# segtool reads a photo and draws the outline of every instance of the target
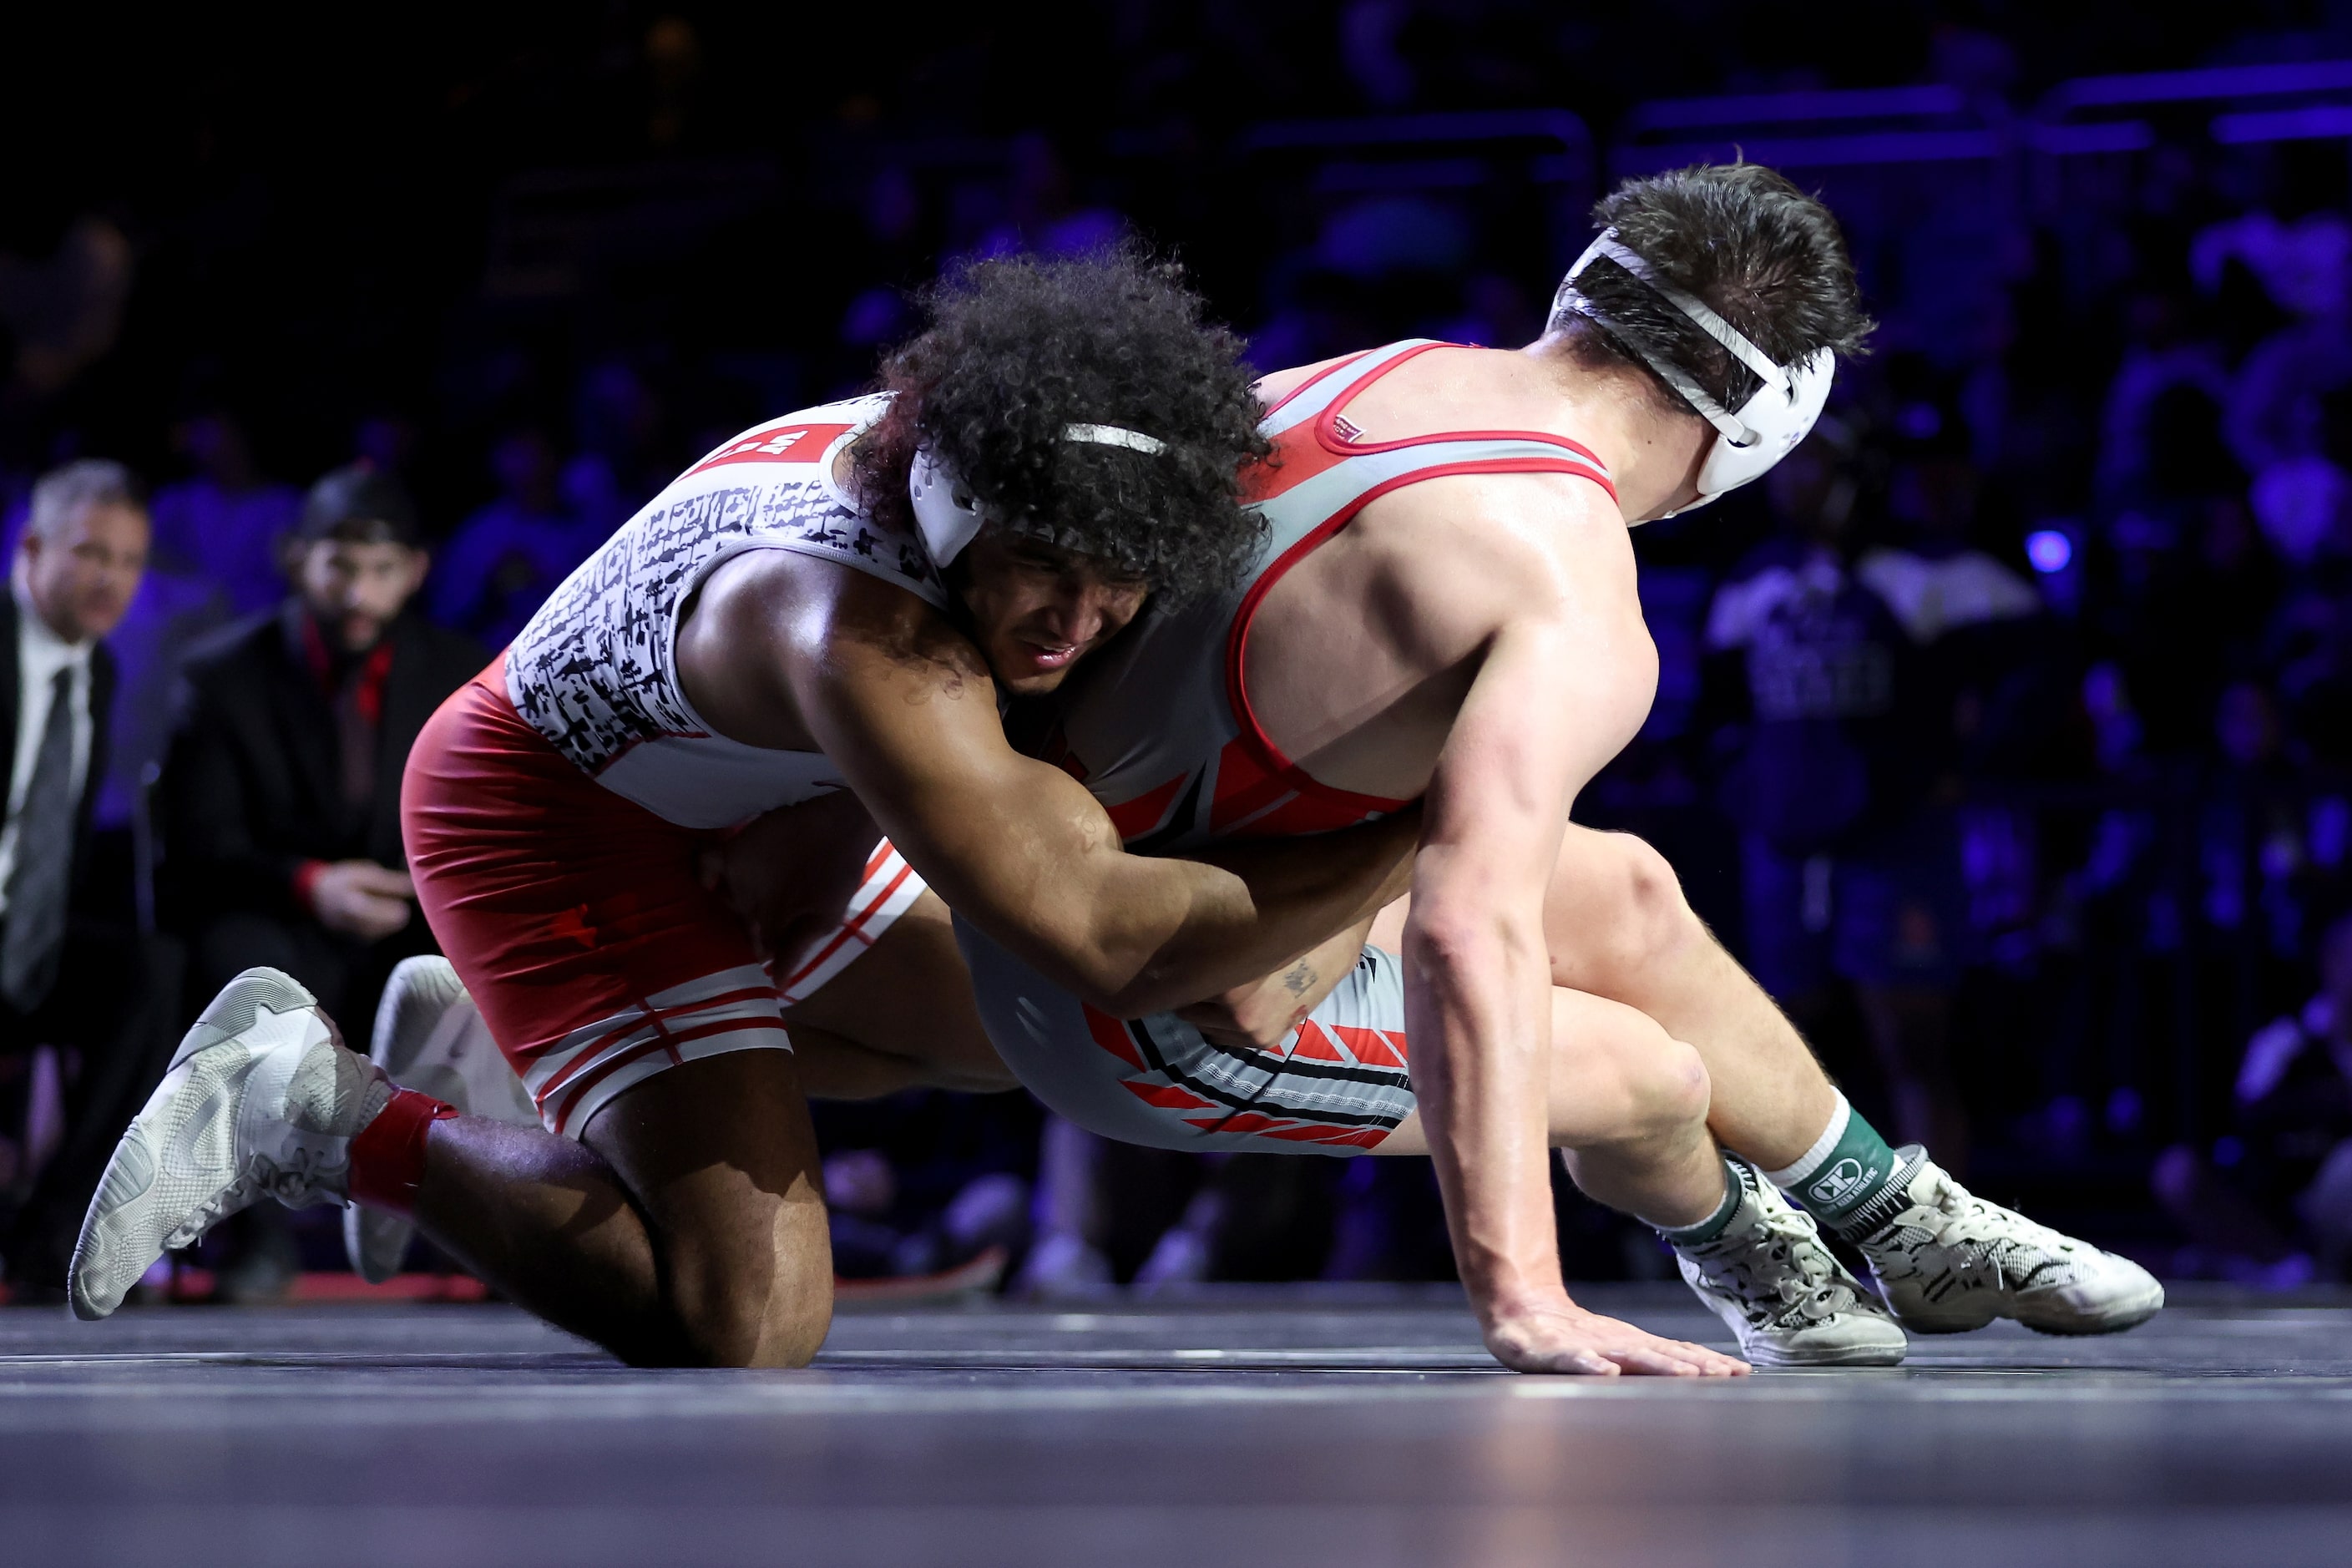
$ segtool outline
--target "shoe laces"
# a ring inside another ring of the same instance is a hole
[[[258,1193],[266,1193],[290,1207],[302,1206],[314,1194],[315,1184],[325,1163],[316,1150],[305,1144],[297,1144],[284,1160],[274,1160],[257,1153],[252,1157],[247,1176],[238,1184],[252,1184]]]
[[[1821,1240],[1813,1217],[1787,1205],[1767,1205],[1759,1200],[1753,1226],[1735,1243],[1708,1248],[1712,1255],[1733,1264],[1734,1295],[1748,1296],[1752,1292],[1736,1289],[1740,1276],[1781,1303],[1783,1314],[1791,1310],[1815,1320],[1828,1319],[1853,1309],[1859,1300]]]
[[[1770,1238],[1770,1257],[1789,1266],[1773,1283],[1782,1300],[1815,1318],[1827,1318],[1853,1308],[1856,1300],[1819,1236],[1818,1226],[1811,1215],[1785,1205],[1760,1215],[1759,1232]]]
[[[1915,1206],[1913,1213],[1926,1216],[1926,1227],[1939,1245],[1974,1247],[1982,1250],[2002,1244],[2030,1247],[2069,1258],[2076,1254],[2077,1245],[2070,1238],[2008,1209],[1978,1197],[1938,1167],[1934,1173],[1935,1185],[1926,1204]]]

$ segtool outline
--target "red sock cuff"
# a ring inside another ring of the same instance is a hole
[[[348,1193],[352,1203],[411,1216],[425,1172],[428,1130],[434,1121],[457,1116],[455,1107],[414,1090],[398,1089],[377,1115],[350,1142]]]

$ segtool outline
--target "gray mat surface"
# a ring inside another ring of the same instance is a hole
[[[2091,1342],[2042,1339],[2009,1327],[1918,1342],[1903,1370],[1760,1374],[1735,1384],[1514,1378],[1493,1368],[1456,1297],[1402,1292],[1347,1298],[1245,1295],[1176,1303],[854,1313],[842,1317],[817,1369],[801,1373],[633,1371],[504,1307],[129,1310],[103,1325],[77,1325],[52,1310],[0,1309],[0,1563],[207,1564],[1089,1564],[1946,1563],[2352,1563],[2352,1299],[2191,1297],[2136,1333]],[[1585,1288],[1584,1300],[1665,1332],[1723,1341],[1680,1292]]]

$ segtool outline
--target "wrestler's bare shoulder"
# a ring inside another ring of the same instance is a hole
[[[1266,735],[1320,781],[1363,793],[1411,799],[1420,793],[1486,650],[1508,626],[1571,626],[1586,659],[1619,672],[1623,705],[1637,725],[1655,683],[1655,652],[1642,621],[1628,533],[1606,493],[1589,482],[1550,474],[1439,477],[1411,485],[1377,500],[1337,536],[1307,555],[1268,593],[1244,647],[1244,684]]]
[[[1318,598],[1320,577],[1367,588],[1369,572],[1387,577],[1385,597],[1433,601],[1455,611],[1544,586],[1546,561],[1588,573],[1599,559],[1630,590],[1632,557],[1623,518],[1610,491],[1589,478],[1563,473],[1452,476],[1416,481],[1375,498],[1343,531],[1274,588],[1274,596]],[[1367,446],[1470,431],[1524,431],[1575,440],[1579,432],[1564,428],[1559,368],[1524,353],[1447,345],[1405,359],[1349,397],[1343,409],[1352,438]],[[1268,405],[1348,363],[1349,356],[1276,373],[1259,385]],[[1486,588],[1465,593],[1465,577],[1486,580]],[[1530,565],[1539,568],[1532,579],[1513,574]]]
[[[1271,373],[1258,381],[1254,389],[1262,405],[1271,408],[1302,386],[1327,372],[1359,356],[1351,353]]]
[[[818,750],[800,714],[796,693],[804,680],[854,678],[903,683],[910,695],[919,687],[962,689],[973,682],[988,683],[988,670],[976,647],[935,608],[907,589],[841,564],[780,549],[744,552],[715,567],[681,619],[677,644],[679,676],[689,702],[723,735],[747,744],[787,751]]]
[[[1435,476],[1377,497],[1328,542],[1304,556],[1270,588],[1252,627],[1248,659],[1304,664],[1365,659],[1405,679],[1470,658],[1503,624],[1528,617],[1623,608],[1638,622],[1635,568],[1628,532],[1606,490],[1571,475],[1533,474]],[[1318,643],[1331,651],[1318,658],[1307,645]]]

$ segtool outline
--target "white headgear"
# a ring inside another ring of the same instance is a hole
[[[1763,475],[1804,439],[1821,414],[1834,376],[1834,354],[1826,347],[1788,367],[1777,363],[1701,300],[1666,280],[1647,260],[1621,242],[1613,226],[1602,232],[1575,263],[1561,284],[1553,310],[1570,310],[1608,326],[1719,432],[1698,472],[1696,506]],[[1610,320],[1574,283],[1597,257],[1606,257],[1675,307],[1759,377],[1763,384],[1736,411],[1726,411],[1684,368],[1652,350],[1634,331]]]
[[[918,447],[909,475],[909,494],[919,529],[936,565],[944,568],[967,547],[986,522],[996,521],[1056,543],[1064,542],[1049,529],[1025,519],[1006,519],[994,507],[977,497],[950,466],[935,457],[928,447]],[[1124,447],[1154,456],[1166,451],[1166,444],[1158,438],[1114,426],[1073,423],[1063,427],[1064,441]]]

